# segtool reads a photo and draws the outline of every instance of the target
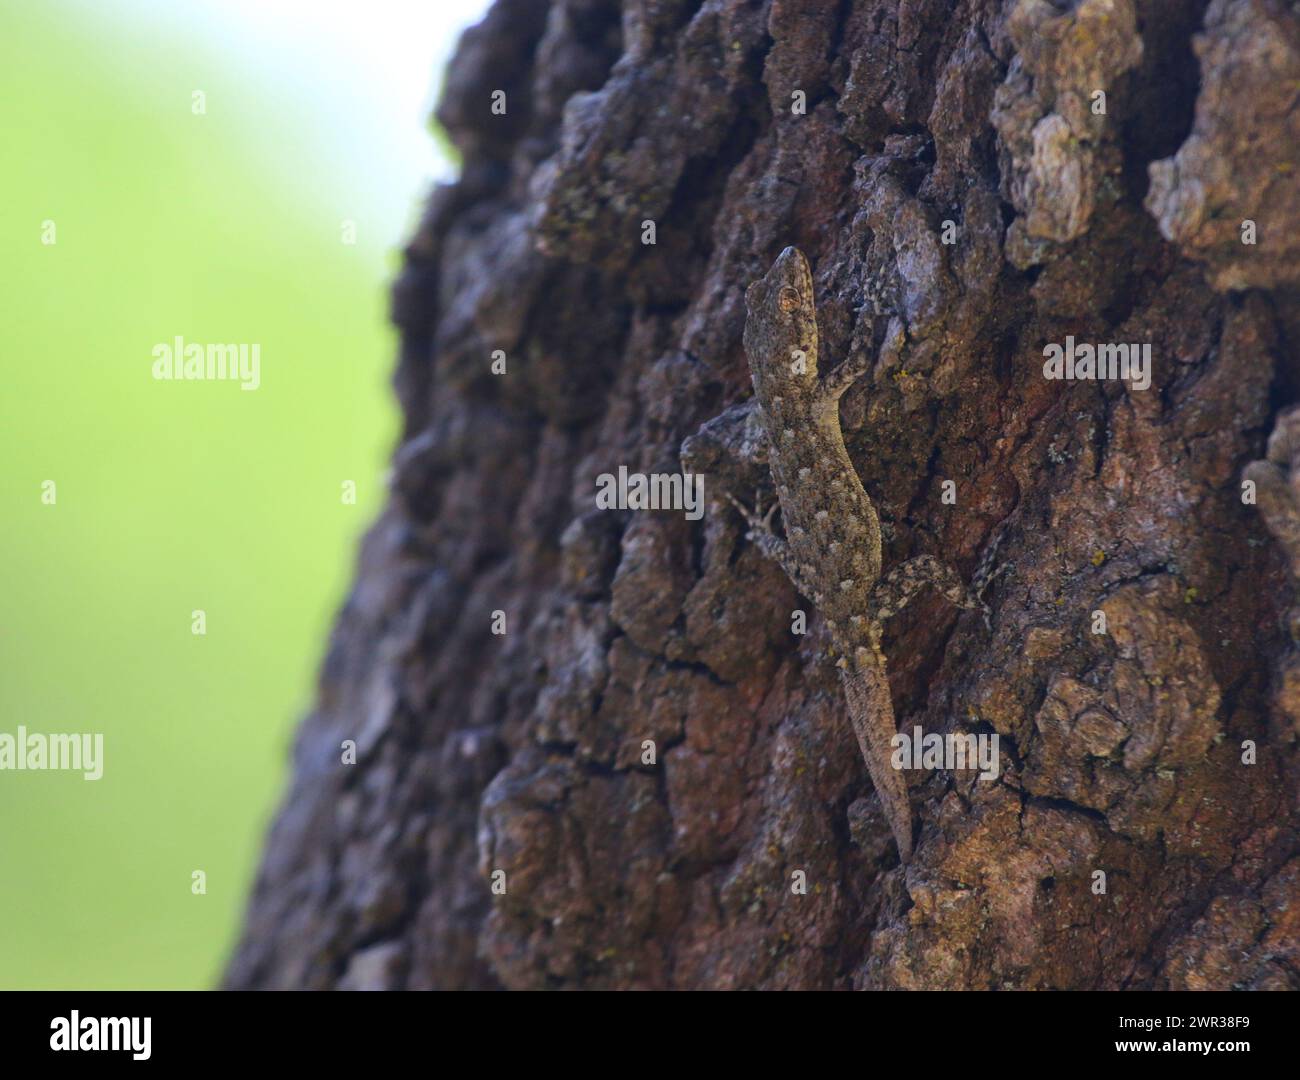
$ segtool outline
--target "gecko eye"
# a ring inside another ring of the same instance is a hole
[[[787,286],[781,288],[778,294],[778,305],[781,311],[787,313],[794,311],[801,305],[801,297],[797,289]]]

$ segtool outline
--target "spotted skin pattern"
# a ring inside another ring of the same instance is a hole
[[[785,539],[771,532],[772,507],[764,514],[732,500],[749,525],[748,537],[768,557],[779,564],[802,594],[813,600],[825,618],[840,658],[838,662],[854,733],[904,862],[912,852],[912,820],[905,777],[890,764],[896,724],[880,640],[883,620],[897,613],[925,586],[934,587],[960,607],[980,608],[952,569],[932,556],[922,554],[881,577],[882,544],[879,518],[848,456],[839,422],[839,399],[867,369],[867,361],[846,362],[825,376],[819,374],[817,325],[811,273],[803,253],[787,246],[764,277],[748,287],[744,343],[770,449],[769,460],[784,525]]]

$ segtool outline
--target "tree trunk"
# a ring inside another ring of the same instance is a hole
[[[352,595],[337,622],[227,982],[231,987],[1300,988],[1300,846],[1296,843],[1300,691],[1290,559],[1300,568],[1286,421],[1260,466],[1277,411],[1297,397],[1300,263],[1300,10],[1285,0],[559,0],[500,0],[459,46],[438,116],[465,157],[461,180],[434,193],[392,295],[402,343],[395,381],[405,417],[388,506],[365,540]],[[757,548],[726,495],[771,501],[744,348],[745,290],[791,244],[812,263],[824,366],[867,352],[869,372],[841,401],[849,455],[882,521],[885,570],[921,553],[941,556],[969,582],[981,562],[1002,567],[985,594],[991,621],[927,592],[884,629],[899,731],[998,737],[998,772],[948,766],[908,772],[916,850],[903,865],[853,735],[823,616]],[[597,508],[599,476],[703,472],[706,512]],[[1125,378],[1049,378],[1052,346],[1150,345],[1149,387],[1135,366]]]

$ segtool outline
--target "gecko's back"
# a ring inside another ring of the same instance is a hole
[[[769,460],[780,501],[787,540],[769,542],[769,550],[788,550],[788,572],[821,609],[839,652],[849,714],[861,751],[904,860],[910,856],[912,839],[910,809],[904,775],[891,767],[891,740],[896,730],[885,665],[876,639],[878,628],[871,609],[872,594],[880,575],[882,558],[879,519],[848,456],[839,423],[839,397],[819,375],[818,336],[812,278],[806,259],[792,246],[783,251],[765,276],[751,285],[746,296],[748,312],[744,337],[753,383],[770,443]]]
[[[879,520],[848,455],[840,429],[838,399],[827,393],[820,377],[819,339],[811,273],[803,254],[791,247],[781,253],[767,274],[749,288],[746,298],[748,310],[744,339],[755,390],[770,443],[769,461],[779,494],[788,543],[795,560],[813,572],[804,576],[817,578],[820,595],[814,596],[844,645],[853,647],[867,640],[849,625],[853,615],[866,616],[870,592],[880,575],[882,558]]]

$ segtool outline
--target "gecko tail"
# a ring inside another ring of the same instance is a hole
[[[911,859],[913,838],[911,808],[904,774],[892,766],[893,745],[891,741],[896,733],[896,725],[887,677],[883,665],[872,658],[841,670],[850,719],[863,757],[897,844],[902,862],[906,865]]]

